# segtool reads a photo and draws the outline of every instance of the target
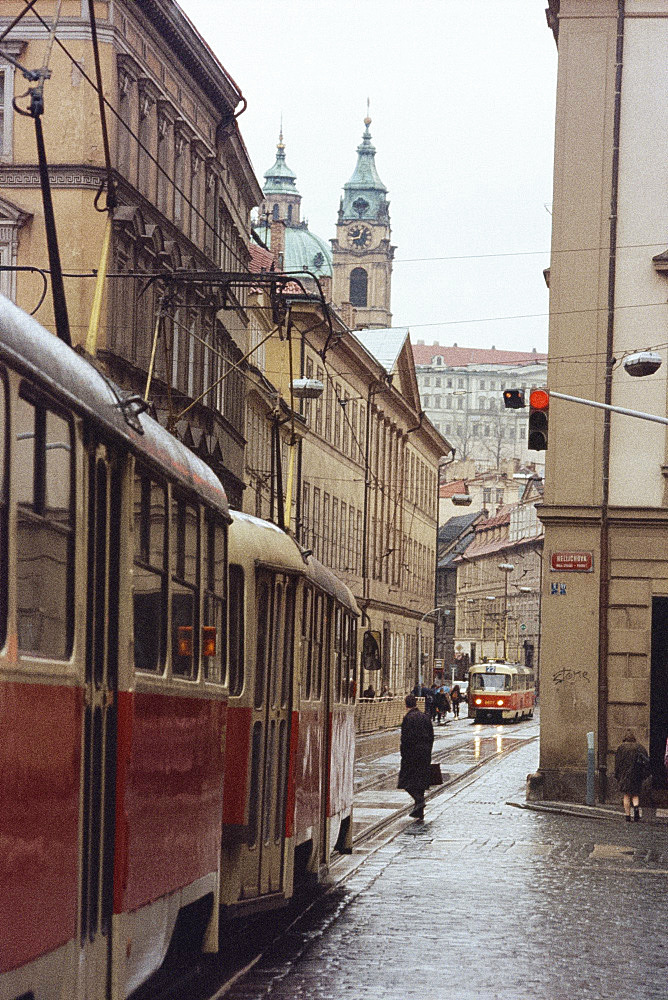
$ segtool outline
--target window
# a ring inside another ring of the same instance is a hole
[[[187,143],[184,137],[180,134],[175,137],[175,155],[174,178],[175,189],[174,192],[174,221],[176,225],[183,226],[185,213],[184,204],[185,175]]]
[[[229,692],[231,696],[237,696],[241,694],[244,683],[244,640],[245,618],[244,612],[245,602],[244,573],[242,567],[236,564],[231,564],[229,568],[229,599],[228,612],[229,634]]]
[[[220,683],[225,681],[225,641],[226,637],[225,620],[225,595],[226,535],[223,523],[211,514],[207,520],[203,555],[204,567],[204,595],[202,637],[202,653],[205,678],[209,681]]]
[[[72,434],[69,422],[37,399],[32,400],[21,396],[16,407],[16,456],[18,509],[17,538],[17,613],[19,650],[64,660],[70,655],[73,629],[73,485]]]
[[[458,381],[458,388],[460,389],[464,388],[464,380],[463,378],[459,378]]]
[[[483,391],[486,387],[485,381],[483,380],[482,379],[479,383],[479,388]]]
[[[13,113],[12,101],[14,90],[14,67],[10,65],[0,65],[0,160],[11,160],[13,151]],[[20,54],[17,43],[4,41],[3,48],[7,45],[7,52],[17,58]]]
[[[196,677],[200,650],[197,640],[198,580],[198,511],[196,507],[175,496],[172,502],[171,543],[172,603],[171,629],[172,643],[172,674],[192,680]]]
[[[440,395],[436,395],[435,397],[434,395],[434,400],[433,404],[434,408],[439,409],[441,408],[441,397]]]
[[[453,386],[453,380],[450,378],[448,378],[446,382],[446,387],[448,388],[452,388]]]
[[[350,303],[354,306],[359,307],[363,307],[367,306],[368,283],[368,276],[366,270],[362,268],[355,268],[351,271],[350,278]]]
[[[134,507],[134,561],[133,584],[134,640],[134,661],[136,670],[146,672],[161,672],[164,668],[166,611],[165,540],[166,516],[166,496],[164,487],[139,471],[135,474]]]
[[[279,206],[276,202],[273,206],[272,213],[272,218],[275,222],[279,220]]]

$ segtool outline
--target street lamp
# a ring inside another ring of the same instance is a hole
[[[507,605],[508,583],[508,577],[514,570],[514,564],[508,563],[502,563],[498,565],[499,570],[503,572],[504,576],[504,594],[503,617],[503,657],[505,662],[507,656]]]
[[[447,615],[451,614],[449,609],[442,606],[438,606],[422,615],[417,627],[418,649],[418,685],[421,689],[422,683],[422,624],[425,619],[430,616],[441,612]]]

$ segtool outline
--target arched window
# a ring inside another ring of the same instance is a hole
[[[292,214],[293,208],[292,204],[289,204],[287,208],[287,219],[288,223],[292,223]]]
[[[279,206],[276,202],[273,206],[272,216],[274,221],[277,221],[279,218]]]
[[[368,277],[366,270],[359,267],[352,270],[350,276],[350,303],[354,306],[363,307],[367,306],[367,299]]]

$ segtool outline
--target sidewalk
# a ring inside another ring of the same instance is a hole
[[[380,843],[346,882],[333,888],[300,926],[226,995],[231,1000],[408,1000],[667,1000],[668,950],[661,932],[668,916],[668,833],[659,825],[592,822],[593,816],[559,810],[515,809],[507,801],[522,802],[527,774],[537,769],[538,745],[535,741],[498,758],[462,783],[449,788],[428,803],[424,823],[404,820],[397,835]]]

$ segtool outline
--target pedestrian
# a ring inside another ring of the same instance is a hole
[[[631,804],[633,808],[633,821],[638,822],[640,818],[639,797],[643,780],[650,773],[648,752],[636,739],[634,732],[628,729],[615,755],[615,777],[623,796],[623,805],[627,823],[631,821]]]
[[[375,696],[375,691],[372,684],[370,683],[367,689],[365,689],[362,696],[369,699],[373,699]]]
[[[441,725],[442,717],[444,723],[448,723],[446,717],[448,708],[447,705],[447,699],[445,693],[445,689],[441,686],[437,691],[434,697],[434,701],[436,712],[436,721],[438,725]]]
[[[415,806],[409,815],[421,821],[424,817],[424,794],[430,783],[430,772],[431,754],[434,738],[433,726],[429,716],[417,709],[415,696],[409,694],[405,700],[407,711],[402,721],[400,746],[401,762],[398,784],[398,788],[406,790],[414,800]]]
[[[459,710],[461,699],[461,693],[459,685],[455,684],[451,689],[450,696],[454,718],[459,718]]]

